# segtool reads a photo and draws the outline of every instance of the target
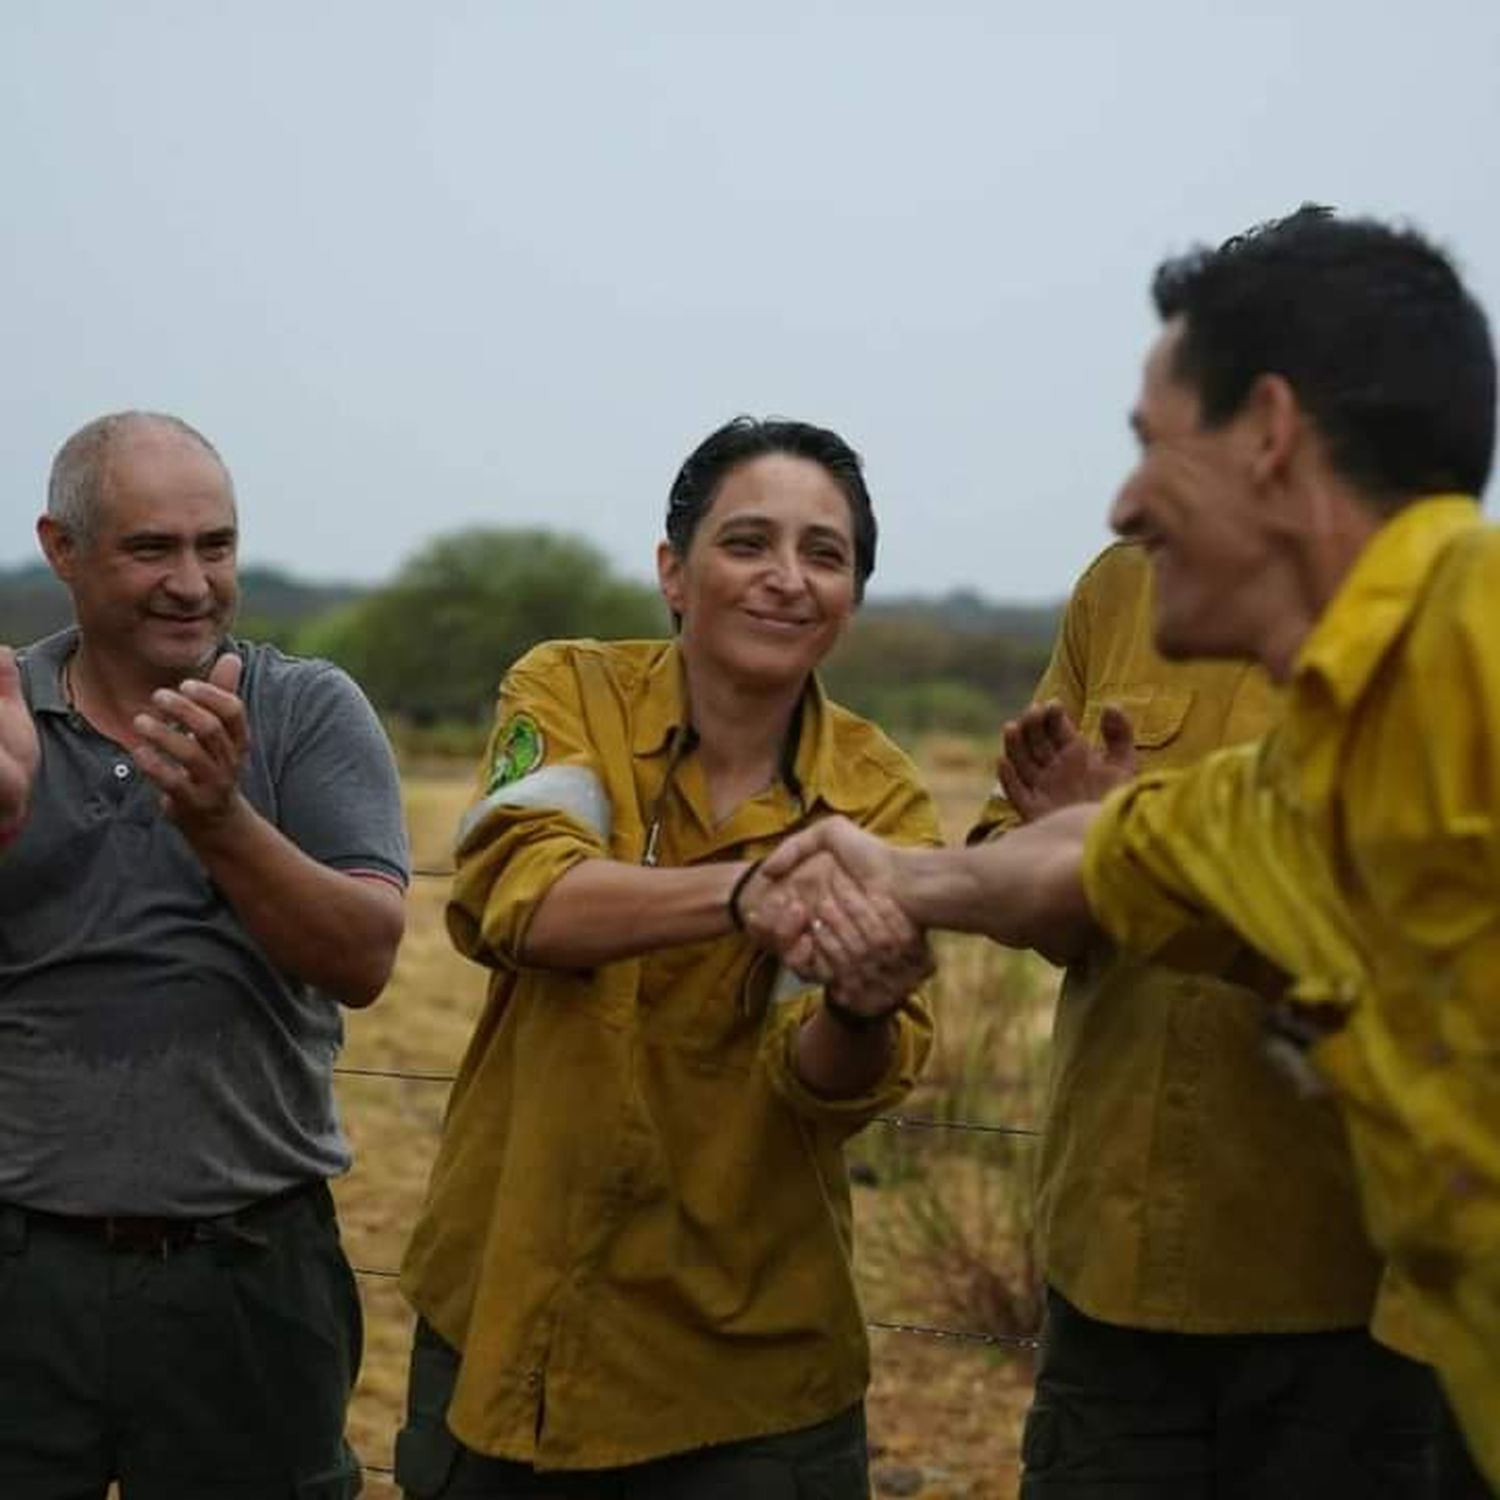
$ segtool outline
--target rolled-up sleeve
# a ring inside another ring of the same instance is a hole
[[[558,879],[580,861],[608,854],[611,812],[605,782],[593,748],[585,737],[577,683],[565,657],[549,645],[529,653],[508,673],[500,689],[495,725],[480,767],[475,798],[460,823],[455,852],[456,870],[446,912],[447,929],[456,948],[466,956],[494,967],[517,968],[530,922],[542,899]]]
[[[868,1091],[854,1096],[831,1098],[814,1092],[802,1081],[795,1062],[800,1029],[822,1002],[822,988],[811,987],[796,998],[775,1008],[762,1035],[762,1058],[774,1088],[798,1114],[842,1135],[852,1135],[876,1116],[895,1107],[912,1091],[932,1048],[933,1020],[926,988],[916,991],[904,1001],[896,1022],[896,1039],[886,1071]]]

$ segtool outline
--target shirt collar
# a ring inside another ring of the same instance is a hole
[[[1303,645],[1294,666],[1293,679],[1320,678],[1340,710],[1356,701],[1418,603],[1423,584],[1439,556],[1454,537],[1483,525],[1475,497],[1455,493],[1424,498],[1406,505],[1378,529],[1359,556]]]
[[[78,634],[76,626],[70,626],[28,646],[24,652],[31,706],[34,713],[68,714],[71,710],[64,691],[62,676],[64,666],[76,647]]]
[[[640,703],[636,713],[631,747],[637,755],[653,755],[666,751],[677,735],[689,728],[689,715],[680,654],[675,641],[657,653],[646,669]]]
[[[868,787],[862,783],[856,767],[862,768],[868,781],[868,768],[862,760],[850,763],[847,756],[841,758],[836,744],[835,719],[840,710],[829,701],[815,674],[810,680],[803,702],[800,739],[793,764],[804,806],[810,808],[816,800],[838,811],[852,813],[869,806]]]
[[[866,803],[851,768],[841,766],[836,750],[833,720],[838,711],[829,701],[815,673],[810,679],[800,708],[797,746],[790,767],[795,784],[788,789],[809,808],[815,799],[841,811],[856,809]],[[634,754],[648,756],[669,753],[679,735],[691,732],[684,674],[679,650],[675,641],[647,667],[642,700],[636,714],[632,742]]]

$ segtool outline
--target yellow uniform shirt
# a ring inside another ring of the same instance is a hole
[[[931,1043],[930,1017],[919,997],[904,1006],[888,1073],[866,1097],[830,1101],[807,1091],[793,1067],[797,1027],[819,999],[738,934],[574,973],[526,968],[518,960],[530,917],[553,882],[579,860],[600,856],[640,863],[655,822],[657,859],[665,867],[759,856],[807,820],[834,810],[896,842],[937,843],[937,815],[909,760],[874,727],[827,701],[814,683],[804,699],[795,754],[782,780],[715,827],[698,758],[681,750],[687,719],[674,644],[568,642],[536,648],[506,675],[480,797],[461,834],[448,926],[459,949],[494,969],[487,1003],[455,1084],[429,1194],[405,1261],[402,1286],[417,1309],[463,1357],[448,1424],[469,1448],[553,1468],[615,1467],[709,1444],[809,1426],[861,1400],[868,1380],[868,1340],[851,1273],[851,1211],[841,1143],[910,1089]]]
[[[1385,524],[1363,552],[1299,654],[1280,724],[1258,745],[1220,753],[1177,777],[1147,778],[1109,798],[1086,848],[1084,878],[1091,905],[1102,925],[1124,946],[1150,953],[1201,921],[1224,921],[1295,978],[1295,997],[1330,1029],[1310,1054],[1344,1108],[1371,1235],[1405,1280],[1418,1322],[1483,1469],[1500,1480],[1500,748],[1500,539],[1466,497],[1439,497],[1408,507]]]
[[[1341,1122],[1329,1100],[1304,1100],[1264,1053],[1261,998],[1215,977],[1159,967],[1100,942],[1065,975],[1056,1017],[1036,1198],[1038,1249],[1047,1280],[1087,1314],[1122,1326],[1199,1333],[1291,1332],[1358,1326],[1369,1321],[1379,1265],[1361,1226],[1351,1164]],[[1078,581],[1036,701],[1059,699],[1087,737],[1097,742],[1101,709],[1115,703],[1131,717],[1142,770],[1186,766],[1215,748],[1262,734],[1277,708],[1275,691],[1261,670],[1241,664],[1166,661],[1154,650],[1151,569],[1143,548],[1129,542],[1108,548]],[[1015,827],[1019,817],[999,793],[987,805],[970,841]]]

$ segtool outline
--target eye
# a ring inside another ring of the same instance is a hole
[[[806,549],[806,554],[811,561],[822,567],[843,570],[849,566],[848,556],[844,549],[834,543],[827,542],[813,544]]]
[[[764,548],[764,541],[761,537],[751,534],[733,534],[723,538],[720,543],[724,549],[735,555],[753,556]]]

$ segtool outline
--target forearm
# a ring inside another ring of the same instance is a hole
[[[1080,877],[1085,836],[1099,808],[1090,802],[1067,808],[1009,833],[1004,839],[957,850],[903,850],[896,852],[896,898],[918,926],[980,933],[1008,946],[1037,949],[1059,962],[1076,955],[1093,926]]]
[[[831,1100],[864,1096],[876,1087],[890,1068],[898,1021],[894,1016],[882,1023],[858,1030],[847,1027],[819,1006],[799,1028],[795,1048],[795,1069],[803,1084],[814,1093]]]
[[[715,939],[735,930],[728,911],[729,896],[747,864],[738,861],[685,868],[659,869],[595,857],[573,866],[551,886],[533,913],[522,944],[522,962],[536,967],[582,969],[672,946]]]
[[[380,878],[366,878],[331,868],[308,856],[241,798],[237,797],[229,813],[209,826],[181,830],[251,936],[278,967],[355,1008],[373,1002],[388,981],[404,926],[404,894]]]

